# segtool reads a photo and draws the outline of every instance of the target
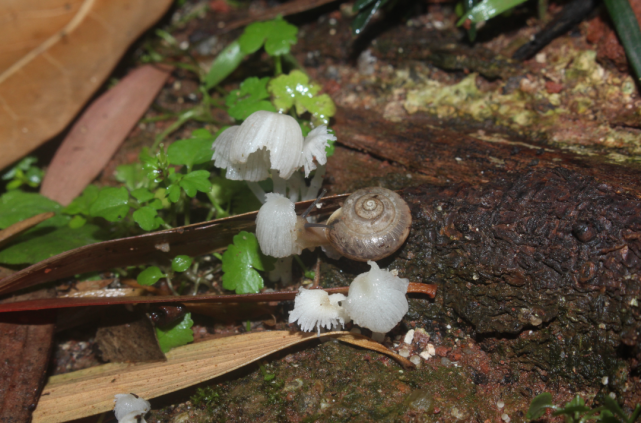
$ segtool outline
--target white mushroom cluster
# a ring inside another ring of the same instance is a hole
[[[234,180],[246,180],[256,195],[264,202],[264,194],[256,183],[272,176],[275,192],[286,195],[288,190],[293,201],[309,196],[301,176],[296,170],[304,168],[305,178],[316,168],[316,164],[325,165],[327,160],[325,150],[330,140],[336,140],[335,136],[327,133],[327,127],[323,125],[314,129],[304,138],[298,122],[292,116],[265,111],[257,111],[251,115],[239,126],[233,126],[222,132],[213,145],[214,152],[212,160],[216,166],[226,170],[226,178]],[[322,172],[317,172],[322,180]]]
[[[311,331],[316,327],[320,335],[321,327],[332,329],[352,320],[360,326],[371,330],[375,333],[387,333],[397,325],[408,310],[406,295],[410,280],[397,277],[389,271],[380,269],[375,261],[367,261],[371,267],[370,271],[357,276],[350,286],[347,297],[340,294],[328,295],[324,290],[308,290],[301,288],[295,300],[294,310],[290,312],[289,323],[298,322],[302,331]]]
[[[115,402],[114,413],[119,423],[146,423],[144,416],[150,411],[151,407],[150,403],[134,394],[116,394],[114,401]]]

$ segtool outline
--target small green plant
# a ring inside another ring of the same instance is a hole
[[[13,190],[23,186],[27,186],[31,188],[37,188],[41,183],[44,175],[44,171],[35,165],[37,162],[37,157],[29,156],[23,159],[12,168],[2,175],[2,180],[7,181],[6,188],[8,190]]]
[[[222,278],[224,289],[234,290],[237,294],[253,293],[258,293],[264,286],[263,278],[256,270],[265,271],[272,270],[275,259],[264,255],[261,251],[256,238],[254,234],[243,231],[233,237],[233,243],[222,256],[223,263],[222,268],[224,274]]]
[[[204,388],[198,388],[195,393],[190,399],[193,405],[197,407],[202,407],[206,409],[208,413],[212,413],[215,407],[219,404],[221,397],[220,393],[209,386]]]
[[[167,284],[172,292],[177,295],[178,293],[173,286],[172,279],[176,273],[180,273],[187,272],[192,265],[193,259],[185,255],[180,255],[173,258],[170,269],[167,269],[164,274],[158,266],[149,266],[138,275],[137,280],[140,285],[149,286],[154,284],[163,278],[167,279]]]
[[[641,414],[641,405],[637,405],[633,413],[629,416],[625,414],[615,399],[608,395],[604,396],[603,405],[595,408],[591,408],[585,405],[585,401],[578,395],[571,401],[564,406],[557,406],[552,403],[552,397],[550,393],[545,392],[535,397],[532,401],[525,417],[529,420],[535,420],[541,418],[545,413],[549,409],[553,410],[552,416],[563,416],[566,423],[583,423],[590,420],[598,421],[608,423],[634,423]]]
[[[264,365],[260,365],[260,371],[263,377],[263,379],[265,382],[269,382],[273,380],[276,376],[275,374],[267,372],[267,371]]]
[[[186,313],[184,317],[178,322],[165,327],[156,327],[156,333],[159,345],[163,353],[166,353],[173,348],[184,345],[193,341],[193,332],[191,328],[194,322],[191,318],[191,313]]]

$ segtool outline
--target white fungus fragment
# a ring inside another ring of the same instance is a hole
[[[414,329],[410,329],[406,334],[404,338],[404,343],[407,344],[411,344],[413,341],[415,333],[415,331]]]
[[[114,400],[115,404],[114,411],[116,417],[119,423],[146,423],[144,415],[150,411],[151,407],[149,402],[133,394],[116,394]]]
[[[328,329],[338,328],[339,324],[344,327],[345,321],[349,319],[343,308],[338,302],[344,301],[346,297],[342,294],[335,294],[329,295],[323,290],[318,289],[310,290],[301,287],[298,294],[295,299],[295,304],[294,309],[290,312],[289,323],[293,323],[297,321],[302,331],[308,332],[313,330],[316,326],[319,334],[321,327]]]
[[[501,415],[501,419],[506,423],[509,423],[511,419],[510,418],[508,414],[504,413]]]
[[[408,311],[408,303],[405,296],[409,285],[409,280],[396,277],[386,270],[381,270],[374,261],[367,261],[371,268],[369,272],[358,275],[350,286],[347,299],[344,303],[344,307],[350,317],[356,324],[376,332],[386,333],[393,329]]]
[[[287,257],[293,254],[299,254],[303,251],[296,242],[296,226],[297,218],[294,203],[287,198],[280,194],[268,193],[266,196],[266,201],[260,209],[257,216],[256,223],[256,235],[261,249],[264,254],[276,257]]]

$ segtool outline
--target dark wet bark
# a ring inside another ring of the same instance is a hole
[[[446,187],[422,186],[404,190],[404,196],[413,212],[413,226],[407,243],[391,265],[402,269],[402,274],[412,280],[439,285],[440,306],[444,316],[450,309],[467,324],[487,349],[522,362],[524,366],[591,384],[599,382],[593,378],[609,375],[611,380],[626,381],[629,367],[635,368],[641,358],[641,311],[637,303],[641,293],[641,202],[631,195],[617,193],[612,187],[568,169],[556,168],[535,170],[522,174],[507,174],[483,185],[458,184]]]
[[[6,313],[0,315],[0,421],[4,423],[22,423],[31,421],[31,414],[37,403],[44,380],[52,345],[55,326],[55,311],[50,310],[36,312]],[[51,296],[46,292],[28,294],[32,298]]]

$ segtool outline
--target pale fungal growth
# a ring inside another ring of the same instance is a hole
[[[343,304],[343,306],[354,323],[376,332],[385,333],[394,328],[408,311],[408,303],[405,296],[409,285],[409,281],[395,276],[389,271],[380,269],[376,262],[369,260],[368,264],[372,267],[369,272],[358,275],[350,286],[347,299]]]
[[[147,423],[143,416],[150,411],[151,407],[150,403],[134,394],[116,394],[114,400],[115,404],[114,411],[116,417],[119,423]]]
[[[296,230],[297,216],[295,210],[294,203],[287,198],[279,194],[270,193],[266,195],[266,201],[260,209],[257,216],[256,223],[256,235],[261,249],[264,254],[280,258],[289,256],[293,254],[299,254],[303,251],[296,242]]]
[[[298,322],[302,331],[308,332],[317,328],[319,335],[322,326],[329,330],[336,328],[340,325],[344,327],[345,321],[349,319],[343,308],[339,303],[347,298],[342,294],[334,294],[330,295],[325,291],[320,289],[308,290],[301,287],[298,294],[295,299],[295,304],[294,309],[290,312],[289,321],[291,323]]]
[[[296,215],[294,203],[283,195],[272,193],[266,195],[266,202],[259,210],[256,221],[256,234],[261,250],[264,254],[279,258],[287,257],[293,254],[300,254],[304,248],[312,248],[329,243],[323,228],[311,227],[306,227],[307,222],[306,217],[307,212],[300,216]]]
[[[302,131],[296,119],[288,115],[264,111],[257,111],[251,115],[239,126],[233,126],[222,132],[213,145],[214,153],[212,159],[217,167],[226,169],[226,178],[233,180],[243,180],[254,183],[266,179],[271,175],[274,182],[274,191],[281,194],[286,194],[287,182],[299,168],[304,167],[306,178],[316,167],[314,159],[323,166],[326,162],[326,148],[329,140],[337,140],[334,135],[328,134],[326,126],[320,126],[311,131],[307,137],[303,138]],[[258,193],[259,187],[250,184],[251,188]],[[262,195],[258,195],[263,202]]]

